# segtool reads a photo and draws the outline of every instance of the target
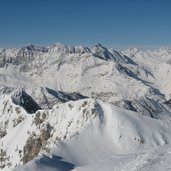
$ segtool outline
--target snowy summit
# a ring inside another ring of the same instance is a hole
[[[92,47],[76,46],[69,46],[58,43],[47,47],[35,46],[30,44],[21,48],[0,48],[0,154],[0,167],[2,171],[95,171],[109,171],[113,170],[118,171],[161,171],[171,170],[171,70],[171,49],[165,48],[143,51],[133,48],[120,51],[97,44]]]

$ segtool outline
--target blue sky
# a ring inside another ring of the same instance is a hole
[[[134,46],[141,47],[150,47],[171,46],[171,0],[0,0],[0,47],[17,47],[30,43],[38,45],[49,45],[58,42],[71,45],[86,45],[90,46],[98,42],[99,42],[107,46],[120,47]]]

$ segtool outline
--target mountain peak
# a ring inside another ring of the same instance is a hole
[[[93,46],[103,48],[105,47],[100,43],[97,43]]]
[[[91,50],[94,56],[97,57],[98,57],[105,60],[109,60],[113,59],[113,55],[110,53],[108,49],[99,43],[97,43],[97,44],[93,46]]]

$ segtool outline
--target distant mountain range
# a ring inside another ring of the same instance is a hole
[[[170,153],[163,156],[160,155],[171,149],[171,125],[171,49],[165,48],[143,51],[133,48],[121,51],[117,51],[111,48],[107,48],[100,44],[96,44],[92,48],[80,46],[67,46],[58,43],[52,46],[46,47],[38,47],[31,44],[21,48],[0,49],[0,127],[1,171],[8,171],[15,168],[15,171],[28,171],[41,170],[56,171],[60,170],[64,171],[73,170],[77,171],[90,170],[118,170],[151,170],[158,170],[167,170],[171,166],[168,159],[171,159]],[[157,155],[153,163],[153,152]],[[161,161],[165,164],[161,166],[157,161]],[[156,151],[155,147],[159,147],[160,151]],[[125,164],[117,164],[120,162]]]

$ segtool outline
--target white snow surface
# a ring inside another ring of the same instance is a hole
[[[168,47],[155,50],[142,51],[137,49],[128,49],[124,51],[117,51],[110,49],[98,44],[91,48],[80,46],[68,46],[60,44],[56,44],[48,47],[41,47],[29,45],[22,48],[8,49],[0,49],[0,146],[2,159],[0,167],[2,171],[67,171],[71,170],[76,171],[140,171],[138,170],[148,171],[171,170],[171,104],[168,103],[171,98],[171,51]],[[12,101],[11,97],[16,89],[22,89],[29,94],[37,103],[42,108],[35,113],[29,114],[21,106],[15,105]],[[33,140],[33,148],[36,141],[41,140],[40,151],[30,159],[23,165],[26,155],[26,150],[30,150],[31,154],[33,149],[26,149],[30,138]],[[87,98],[73,101],[69,98],[75,92],[87,97]],[[47,88],[52,90],[49,94]]]
[[[68,102],[64,104],[56,105],[51,110],[46,113],[46,120],[40,126],[36,126],[34,120],[36,114],[30,115],[26,114],[22,111],[24,118],[24,120],[12,129],[7,129],[7,135],[0,140],[10,159],[12,166],[22,164],[19,151],[23,148],[29,136],[34,132],[37,136],[40,135],[40,131],[47,123],[54,127],[48,140],[47,145],[48,148],[52,149],[49,155],[41,157],[41,156],[22,167],[17,170],[36,170],[41,169],[49,170],[52,166],[52,170],[60,170],[60,168],[56,167],[55,163],[58,162],[60,167],[64,167],[64,171],[67,167],[83,169],[94,167],[100,167],[99,162],[110,162],[110,160],[117,160],[116,156],[124,156],[120,159],[125,161],[125,155],[133,156],[136,163],[137,161],[136,155],[141,155],[140,151],[144,151],[149,155],[149,149],[156,148],[163,145],[171,143],[170,133],[171,135],[170,114],[164,114],[160,119],[154,119],[146,116],[140,115],[134,112],[121,109],[110,104],[99,101],[95,101],[91,99],[87,99],[74,102]],[[13,116],[17,118],[17,113],[13,112]],[[115,164],[110,166],[115,170]],[[12,110],[14,110],[16,106],[11,104],[13,106]],[[9,170],[8,166],[3,170]],[[10,121],[15,121],[10,118]],[[93,166],[95,162],[97,165]],[[129,167],[125,167],[126,170]]]

